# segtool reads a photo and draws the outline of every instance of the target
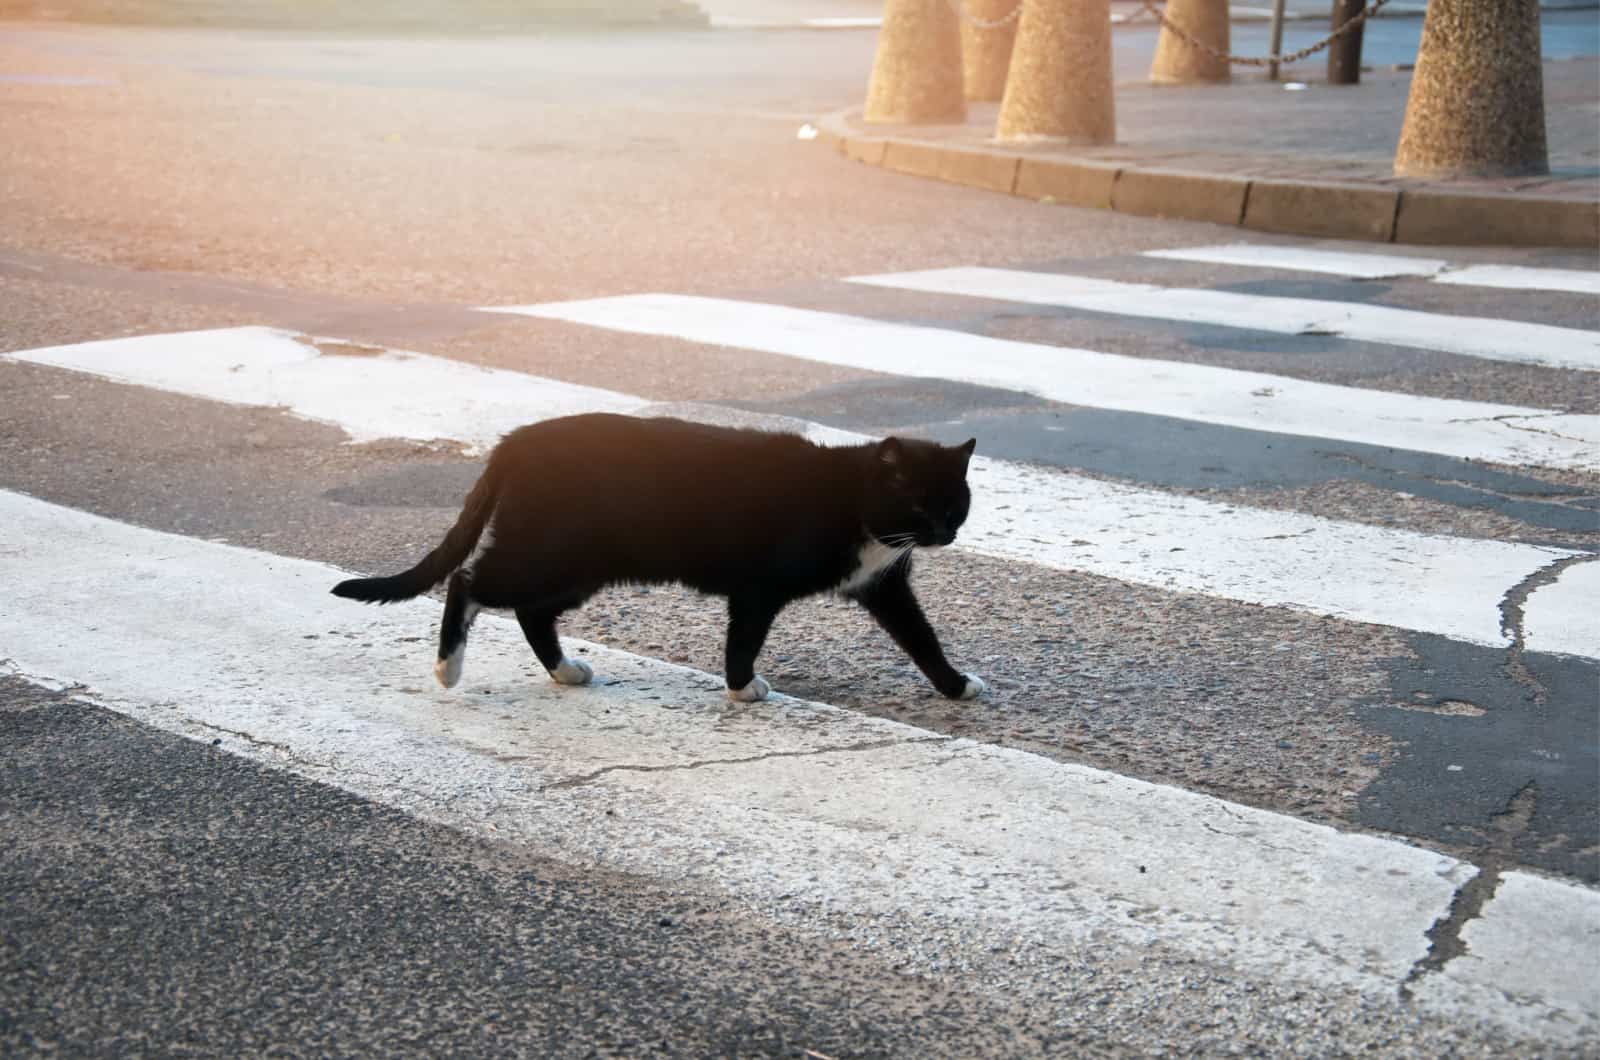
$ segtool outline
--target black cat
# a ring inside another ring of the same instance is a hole
[[[346,580],[331,590],[338,596],[381,604],[414,597],[449,578],[435,674],[447,688],[459,681],[468,628],[480,607],[512,609],[539,660],[558,683],[585,684],[593,677],[588,664],[564,657],[556,631],[557,618],[608,585],[678,583],[729,599],[725,675],[730,699],[763,700],[770,688],[752,667],[780,609],[802,597],[831,590],[862,603],[945,696],[969,700],[984,691],[984,683],[951,667],[908,582],[911,548],[948,546],[968,514],[970,496],[965,477],[975,439],[955,448],[896,437],[853,447],[827,448],[795,435],[716,427],[674,420],[589,413],[520,427],[502,439],[444,541],[409,571],[390,577]]]

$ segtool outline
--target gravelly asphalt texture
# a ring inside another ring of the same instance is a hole
[[[610,873],[580,872],[509,845],[485,843],[239,758],[220,747],[187,741],[10,678],[0,678],[0,809],[17,834],[0,852],[6,930],[0,934],[0,1044],[7,1055],[444,1055],[873,1057],[1243,1055],[1324,1057],[1380,1054],[1500,1057],[1520,1047],[1492,1032],[1420,1019],[1383,998],[1256,981],[1192,956],[1090,943],[1069,948],[1024,934],[997,948],[993,936],[901,920],[860,919],[833,908],[747,908],[716,894],[671,891]]]
[[[722,898],[661,891],[615,876],[584,874],[518,849],[477,842],[372,804],[7,679],[0,711],[0,803],[13,838],[0,855],[5,930],[0,935],[0,1049],[11,1055],[550,1055],[801,1056],[806,1049],[832,1056],[1119,1053],[1102,1039],[1047,1027],[1043,1015],[961,987],[898,974],[871,956],[742,915]]]

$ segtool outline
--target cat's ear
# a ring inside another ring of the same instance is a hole
[[[887,437],[878,445],[878,458],[882,463],[892,466],[899,466],[903,461],[903,448],[899,439],[892,437]]]
[[[970,458],[976,447],[976,438],[968,438],[970,439],[957,448]]]

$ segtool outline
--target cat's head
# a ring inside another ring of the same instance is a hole
[[[966,479],[969,460],[977,442],[974,438],[959,446],[946,446],[920,440],[889,437],[873,447],[865,510],[866,527],[875,539],[892,546],[910,544],[922,547],[936,547],[951,544],[968,513],[971,498]]]

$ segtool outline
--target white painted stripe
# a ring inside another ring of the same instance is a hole
[[[1449,266],[1444,259],[1335,251],[1312,247],[1240,243],[1234,244],[1145,251],[1142,256],[1206,263],[1316,272],[1365,279],[1377,279],[1397,277],[1433,277]]]
[[[1424,978],[1418,987],[1421,994],[1465,986],[1479,997],[1518,995],[1558,999],[1562,1007],[1578,1011],[1600,1011],[1600,893],[1521,872],[1506,872],[1479,917],[1464,924],[1461,936],[1466,951],[1442,967],[1437,982]]]
[[[265,327],[243,327],[118,339],[0,354],[10,359],[91,373],[108,379],[234,404],[283,408],[299,417],[340,427],[357,443],[385,438],[463,442],[473,451],[487,450],[507,432],[527,422],[582,411],[631,411],[645,402],[608,391],[414,353],[386,350],[351,355],[335,351],[369,349]]]
[[[1535,589],[1525,601],[1523,626],[1526,648],[1530,650],[1570,654],[1593,658],[1600,657],[1600,560],[1574,564],[1561,571],[1554,583]]]
[[[1433,633],[1475,643],[1505,645],[1498,603],[1508,590],[1571,552],[1492,540],[1432,536],[1285,512],[1231,506],[978,457],[970,465],[975,501],[958,546],[988,556],[1095,574],[1170,591],[1190,592]],[[653,411],[643,398],[506,372],[488,373],[465,367],[459,380],[437,359],[405,354],[353,357],[323,356],[293,361],[293,388],[281,388],[275,354],[290,354],[302,345],[281,333],[245,328],[240,336],[209,331],[180,337],[181,355],[166,357],[157,336],[50,350],[49,363],[69,364],[85,372],[101,367],[130,382],[150,368],[149,384],[227,402],[242,394],[249,404],[276,404],[271,395],[291,392],[325,422],[350,426],[353,438],[390,436],[402,428],[419,430],[410,436],[490,445],[484,416],[513,417],[516,424],[577,411]],[[1563,593],[1536,600],[1542,620],[1559,627],[1581,622],[1586,609],[1577,595]],[[419,370],[449,389],[436,401],[425,401],[420,427],[405,418],[406,402],[416,400]],[[855,444],[866,436],[790,421],[822,444]],[[702,407],[667,406],[662,410],[699,418],[731,415]]]
[[[1484,645],[1506,646],[1499,606],[1507,591],[1531,576],[1576,554],[1567,550],[1492,540],[1430,535],[1281,511],[1229,505],[978,456],[969,465],[974,502],[956,548],[992,557],[1093,574],[1176,592],[1188,592],[1433,633]],[[1525,631],[1533,624],[1530,647],[1600,659],[1600,638],[1589,634],[1600,625],[1591,578],[1600,572],[1599,562],[1568,567],[1554,585],[1534,591],[1525,606]],[[800,426],[819,444],[856,444],[867,437],[813,424]]]
[[[1503,265],[1476,265],[1454,268],[1444,259],[1412,257],[1330,250],[1314,247],[1240,243],[1142,252],[1144,256],[1207,263],[1314,272],[1364,279],[1419,277],[1445,284],[1595,294],[1600,294],[1600,271]]]
[[[878,372],[933,377],[1026,391],[1063,403],[1187,419],[1226,426],[1398,448],[1497,463],[1600,471],[1600,416],[1567,414],[1514,406],[1424,397],[1320,383],[1267,374],[1015,341],[780,306],[689,296],[647,294],[487,310],[578,323],[612,330],[756,350]]]
[[[1170,949],[1230,965],[1242,975],[1347,986],[1388,999],[1428,948],[1427,932],[1475,869],[1444,854],[1169,788],[784,697],[759,707],[728,707],[711,675],[569,641],[597,669],[594,687],[559,687],[542,675],[512,622],[486,615],[474,630],[465,684],[457,694],[435,689],[427,672],[438,604],[426,599],[373,609],[328,595],[340,572],[322,565],[144,530],[0,490],[0,622],[10,669],[174,733],[223,744],[227,749],[495,841],[517,843],[578,866],[620,869],[797,913],[824,904],[833,914],[944,924],[1015,946],[1020,933],[1046,951]],[[1534,1030],[1555,1015],[1590,1033],[1600,1013],[1561,994],[1489,1001],[1477,1017]],[[1468,1015],[1446,981],[1428,1003],[1436,1011]],[[1559,908],[1586,915],[1584,890],[1565,886]],[[1499,953],[1537,962],[1538,951]]]
[[[1167,590],[1197,593],[1433,633],[1484,645],[1504,645],[1499,602],[1508,590],[1571,552],[1501,541],[1426,535],[1293,513],[1232,506],[1017,465],[974,460],[970,476],[975,496],[974,509],[959,538],[963,548],[998,557],[1081,571]],[[1553,625],[1582,622],[1588,609],[1574,593],[1542,601]],[[1600,643],[1565,649],[1600,658]]]
[[[1359,303],[1265,296],[1201,289],[1172,288],[1068,275],[970,267],[849,278],[850,283],[1078,309],[1093,312],[1222,326],[1294,335],[1335,335],[1342,338],[1439,351],[1492,360],[1589,371],[1600,370],[1600,332],[1492,318],[1458,316]]]
[[[1501,265],[1476,265],[1448,271],[1436,277],[1435,283],[1524,290],[1549,290],[1596,295],[1600,295],[1600,272]]]

